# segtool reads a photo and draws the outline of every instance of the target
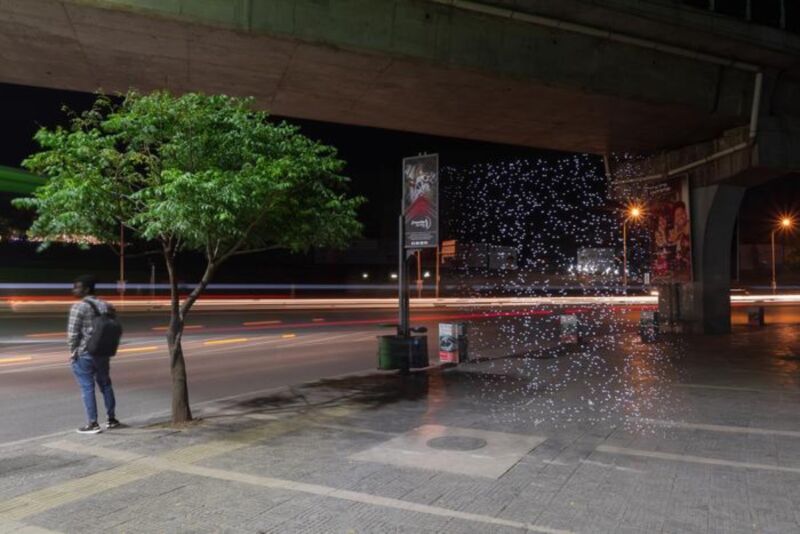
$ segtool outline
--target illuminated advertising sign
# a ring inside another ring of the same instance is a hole
[[[688,203],[688,184],[686,179],[678,179],[651,186],[647,191],[650,205],[648,217],[652,234],[652,246],[651,283],[662,283],[687,282],[692,281],[691,230]]]
[[[439,224],[438,201],[439,180],[438,167],[438,155],[434,154],[407,158],[403,159],[403,202],[402,207],[405,229],[405,247],[410,249],[435,248],[438,243],[438,228]]]

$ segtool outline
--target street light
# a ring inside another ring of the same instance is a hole
[[[771,284],[772,292],[775,293],[777,288],[776,273],[775,246],[775,233],[778,231],[788,231],[794,226],[794,221],[792,217],[784,215],[779,220],[777,225],[773,229],[771,233],[771,242],[772,264],[772,277]]]
[[[630,204],[626,209],[626,215],[623,221],[623,260],[622,265],[623,287],[626,292],[627,289],[627,225],[629,221],[637,222],[644,214],[644,210],[642,206],[638,204]]]

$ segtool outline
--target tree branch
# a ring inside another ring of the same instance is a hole
[[[278,245],[271,245],[271,246],[254,249],[248,249],[236,251],[229,254],[229,256],[235,256],[249,254],[257,253],[284,248]]]
[[[244,245],[253,229],[259,224],[269,211],[269,207],[266,207],[253,221],[245,230],[239,240],[225,253],[221,257],[220,262],[221,262],[237,253],[239,248]]]
[[[185,317],[185,316],[198,298],[206,288],[213,277],[214,273],[220,264],[210,261],[207,264],[204,274],[201,280],[194,288],[187,298],[183,302],[180,307],[181,317]]]

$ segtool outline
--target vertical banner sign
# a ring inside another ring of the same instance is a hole
[[[647,191],[648,201],[650,207],[648,217],[651,222],[652,248],[651,283],[661,283],[688,282],[692,280],[691,233],[688,200],[688,183],[686,179],[677,179],[648,187]]]
[[[405,227],[405,247],[410,249],[433,248],[437,247],[438,243],[439,204],[438,199],[439,186],[438,163],[438,154],[403,158],[403,202],[402,209]]]

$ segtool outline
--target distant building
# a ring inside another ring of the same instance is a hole
[[[516,248],[508,246],[503,246],[484,243],[459,243],[455,261],[452,266],[458,269],[477,269],[485,271],[501,271],[516,270],[518,267],[518,252]]]
[[[594,248],[584,247],[577,250],[577,261],[575,267],[571,269],[574,274],[587,275],[612,275],[616,274],[617,268],[614,248]]]

